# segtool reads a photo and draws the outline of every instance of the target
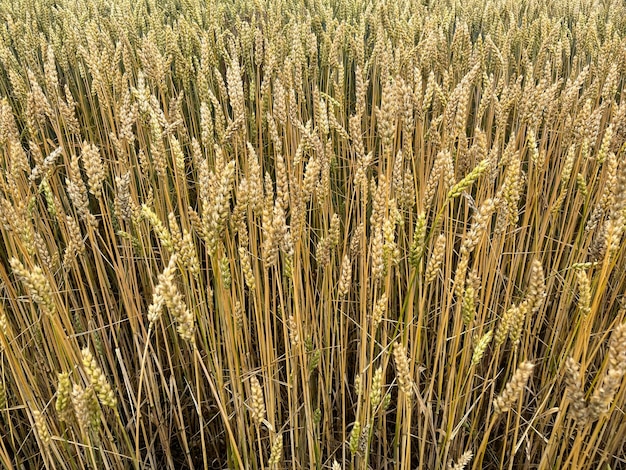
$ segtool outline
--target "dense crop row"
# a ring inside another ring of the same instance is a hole
[[[5,468],[264,468],[403,469],[624,468],[626,340],[626,243],[626,102],[622,99],[626,69],[626,9],[621,1],[545,0],[352,1],[342,0],[113,0],[1,0],[0,17],[0,461]]]

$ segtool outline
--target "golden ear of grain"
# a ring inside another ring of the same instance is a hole
[[[589,407],[591,418],[594,420],[600,416],[608,412],[623,378],[626,373],[626,323],[623,323],[616,327],[612,334],[609,346],[608,363],[608,368],[602,381],[596,388],[590,399]]]
[[[504,413],[510,410],[513,404],[515,403],[522,393],[530,377],[535,366],[530,361],[525,361],[520,364],[511,379],[506,385],[502,393],[494,400],[493,407],[496,414]]]
[[[352,271],[352,264],[349,256],[346,253],[343,257],[341,265],[341,272],[339,281],[338,286],[338,296],[342,297],[346,296],[349,292],[350,285],[351,281]]]
[[[117,399],[101,368],[98,365],[96,360],[88,349],[86,348],[81,351],[83,367],[90,382],[100,401],[103,405],[114,409],[117,405]]]
[[[83,163],[88,180],[89,192],[100,199],[104,180],[106,175],[100,152],[100,150],[94,145],[84,141],[81,149],[81,153],[80,157]]]
[[[585,271],[581,269],[576,271],[576,278],[578,286],[579,297],[578,298],[578,308],[582,315],[587,316],[591,311],[591,302],[592,298],[590,282],[588,276]]]
[[[72,217],[66,215],[66,223],[68,235],[68,239],[66,248],[63,259],[63,266],[68,268],[73,260],[77,258],[79,255],[83,255],[86,251],[86,249],[80,227],[77,221]]]
[[[348,441],[350,450],[353,455],[357,453],[359,449],[359,442],[361,434],[361,424],[359,421],[355,421],[351,430]]]
[[[46,421],[45,417],[39,410],[35,410],[32,412],[35,425],[35,429],[39,438],[45,447],[49,446],[51,442],[51,437]]]
[[[58,373],[57,396],[55,406],[57,412],[62,416],[64,415],[69,406],[71,397],[70,396],[72,387],[69,376],[69,372]]]
[[[446,244],[446,237],[444,234],[440,234],[437,238],[434,245],[430,258],[428,262],[426,271],[425,276],[425,282],[428,284],[432,283],[436,278],[439,272],[444,260]]]
[[[574,418],[579,425],[584,425],[590,419],[590,413],[587,402],[585,398],[585,394],[581,384],[582,380],[579,364],[571,357],[568,357],[566,361],[565,376],[565,381],[570,402],[568,411],[572,418]]]
[[[250,385],[251,387],[251,416],[256,425],[259,426],[262,421],[265,417],[265,405],[264,401],[263,390],[256,376],[252,376]]]
[[[296,348],[300,345],[301,341],[300,335],[298,329],[298,325],[296,322],[295,318],[292,314],[288,319],[288,328],[290,341],[292,348]]]
[[[461,309],[462,313],[463,321],[465,325],[469,326],[474,318],[476,307],[475,303],[476,297],[476,292],[474,287],[471,283],[467,283],[462,298],[462,304]]]
[[[409,261],[412,266],[416,268],[421,260],[424,250],[424,243],[426,236],[426,215],[423,213],[419,213],[413,233],[413,238],[410,249],[409,256]]]
[[[493,330],[490,330],[482,336],[478,341],[475,346],[471,361],[471,365],[474,366],[478,364],[481,360],[487,348],[491,342],[493,337]]]
[[[14,273],[22,282],[35,303],[39,305],[46,314],[50,315],[54,315],[57,310],[53,295],[52,289],[48,279],[44,274],[43,270],[38,266],[34,266],[30,271],[16,258],[11,258],[9,262]]]
[[[371,391],[369,398],[370,406],[375,413],[378,407],[381,402],[382,395],[383,379],[383,367],[378,367],[374,373],[372,380],[372,384]]]
[[[453,464],[451,460],[448,464],[448,470],[464,470],[467,465],[471,462],[473,455],[472,451],[465,451],[459,458],[456,464]]]
[[[283,434],[278,434],[280,435],[276,436],[272,444],[271,449],[270,456],[268,460],[268,466],[273,467],[277,466],[282,458],[283,444]]]
[[[91,428],[95,429],[100,425],[100,410],[97,398],[93,388],[89,387],[85,389],[78,384],[74,384],[71,394],[71,399],[72,403],[78,423],[82,431],[85,432]]]
[[[399,389],[405,394],[406,398],[410,399],[413,392],[413,381],[411,376],[409,362],[406,349],[400,342],[395,342],[393,349],[393,355],[396,368],[396,376],[398,381]]]
[[[376,329],[383,319],[384,316],[387,311],[388,307],[388,297],[384,292],[376,302],[373,310],[371,320],[372,318],[372,326],[374,332]]]

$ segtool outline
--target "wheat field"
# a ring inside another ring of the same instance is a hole
[[[41,0],[0,0],[0,461],[4,469],[509,469],[626,469],[626,90],[626,7],[621,0]]]

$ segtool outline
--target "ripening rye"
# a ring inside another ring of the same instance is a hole
[[[258,470],[270,468],[474,469],[567,467],[583,470],[622,466],[625,407],[626,179],[626,4],[620,0],[285,1],[252,1],[0,0],[0,462],[8,468],[228,468]]]

